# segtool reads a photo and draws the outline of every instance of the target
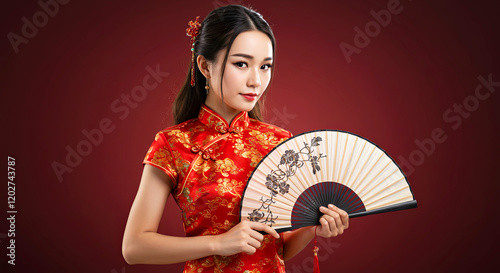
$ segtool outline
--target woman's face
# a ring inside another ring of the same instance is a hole
[[[221,80],[222,64],[227,49],[221,50],[218,54],[215,62],[209,65],[211,77],[209,80],[210,90],[206,100],[205,104],[225,118],[229,122],[241,111],[250,111],[263,94],[270,82],[273,50],[271,41],[267,35],[259,31],[254,30],[240,33],[235,39],[229,52],[222,83],[223,87],[223,96],[221,96],[220,84]]]

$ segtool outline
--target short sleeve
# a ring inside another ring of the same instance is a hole
[[[163,131],[156,134],[155,138],[148,151],[143,161],[143,164],[148,164],[156,167],[164,171],[171,179],[173,184],[176,185],[177,183],[177,171],[175,167],[174,160],[171,150],[168,143],[165,138]]]

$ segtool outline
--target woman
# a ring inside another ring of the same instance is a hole
[[[123,240],[123,255],[128,264],[166,264],[186,261],[184,272],[285,272],[284,261],[294,256],[304,248],[314,236],[331,237],[341,234],[349,226],[347,213],[334,206],[319,208],[323,214],[318,227],[307,227],[279,234],[273,229],[263,223],[239,220],[239,206],[246,181],[259,161],[275,146],[291,136],[290,132],[260,121],[261,99],[268,87],[272,76],[271,69],[274,62],[275,39],[269,26],[259,13],[239,5],[229,5],[212,11],[200,26],[196,20],[187,31],[192,39],[192,68],[174,104],[175,125],[159,132],[144,159],[144,169],[138,192],[131,209]],[[156,233],[167,198],[171,193],[182,211],[184,227],[187,237],[176,237]]]

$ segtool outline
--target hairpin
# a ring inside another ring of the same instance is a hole
[[[191,86],[193,87],[195,86],[194,73],[194,55],[195,57],[194,50],[194,46],[201,27],[201,25],[199,22],[199,17],[201,16],[197,16],[194,22],[193,21],[189,21],[188,25],[190,26],[186,29],[186,35],[191,37],[190,41],[191,43],[192,58],[191,67]]]

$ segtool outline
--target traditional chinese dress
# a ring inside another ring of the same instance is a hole
[[[172,194],[182,212],[184,229],[187,236],[215,235],[224,233],[239,223],[240,203],[246,182],[259,161],[278,144],[291,136],[291,133],[280,128],[249,118],[248,112],[241,112],[233,120],[230,125],[218,114],[206,106],[202,106],[198,117],[160,131],[156,136],[143,162],[162,169],[171,179],[174,185]],[[283,257],[283,239],[276,239],[270,235],[265,235],[261,247],[252,255],[241,253],[230,256],[210,256],[186,262],[184,272],[285,272]]]

